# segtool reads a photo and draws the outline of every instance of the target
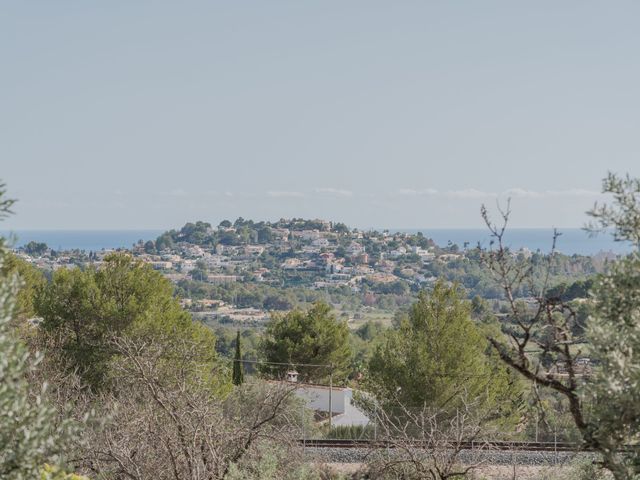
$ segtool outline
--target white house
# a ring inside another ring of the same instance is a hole
[[[330,244],[329,240],[326,238],[322,237],[316,239],[311,242],[312,246],[322,248],[328,247]]]
[[[347,247],[346,251],[349,255],[354,256],[360,255],[364,253],[366,248],[362,245],[356,242],[351,242],[351,244]]]
[[[295,231],[291,232],[294,237],[299,238],[302,240],[308,241],[312,241],[317,239],[321,236],[319,231],[317,230],[304,230],[300,231]]]
[[[342,387],[331,387],[324,385],[320,385],[306,384],[300,383],[295,392],[297,396],[305,400],[308,408],[321,412],[329,413],[329,397],[331,397],[332,426],[345,426],[358,425],[365,426],[370,423],[370,419],[353,403],[353,389]]]

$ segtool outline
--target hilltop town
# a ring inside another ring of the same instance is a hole
[[[439,278],[460,283],[471,296],[500,299],[501,293],[481,267],[480,251],[477,245],[437,245],[426,234],[383,231],[363,231],[324,220],[284,219],[277,222],[256,222],[240,218],[234,222],[224,221],[215,227],[205,222],[186,223],[181,229],[166,232],[154,240],[140,241],[129,250],[135,257],[149,264],[174,283],[183,305],[201,320],[257,326],[265,322],[272,311],[286,310],[320,299],[330,302],[349,320],[369,319],[390,320],[395,308],[407,306],[419,291],[430,286]],[[17,254],[44,271],[92,264],[99,265],[113,250],[55,252],[45,245],[32,243],[18,250]],[[602,269],[607,256],[586,257],[558,255],[555,281],[573,282]],[[513,256],[541,263],[544,255],[524,249],[511,252]]]

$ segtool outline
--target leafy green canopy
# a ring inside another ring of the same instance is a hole
[[[34,303],[34,299],[39,289],[46,283],[45,278],[42,272],[32,265],[9,252],[5,252],[4,257],[4,262],[0,271],[3,276],[8,276],[14,273],[20,278],[20,286],[16,298],[16,309],[13,316],[18,320],[24,320],[32,318],[36,315]]]
[[[337,320],[326,303],[317,302],[308,311],[294,310],[284,315],[275,315],[268,325],[261,348],[264,360],[271,362],[289,364],[298,371],[302,380],[325,382],[329,377],[330,369],[333,373],[334,381],[340,382],[346,380],[349,370],[351,355],[349,332],[346,322]],[[267,365],[262,366],[263,372],[275,376],[281,376],[286,370],[287,366]],[[318,367],[306,366],[302,364],[322,365]]]
[[[487,343],[481,332],[471,320],[469,302],[465,301],[457,285],[449,286],[439,281],[431,293],[421,292],[417,302],[411,307],[408,317],[402,320],[398,329],[386,331],[369,362],[367,385],[383,405],[395,405],[399,403],[408,408],[428,406],[440,409],[454,408],[463,394],[468,398],[483,398],[486,404],[498,405],[498,399],[507,394],[511,387],[509,372],[503,367],[498,367],[497,362],[486,356]]]
[[[43,319],[42,327],[50,342],[62,351],[70,368],[78,370],[84,381],[94,388],[100,388],[106,380],[109,360],[113,355],[109,339],[122,335],[143,338],[147,336],[164,339],[170,355],[170,346],[183,340],[195,341],[198,349],[192,354],[199,362],[211,362],[215,360],[215,339],[213,333],[205,327],[192,321],[188,313],[182,310],[178,302],[173,296],[172,286],[168,280],[148,266],[126,254],[114,254],[107,257],[99,268],[57,270],[48,284],[42,288],[36,300],[36,311]]]

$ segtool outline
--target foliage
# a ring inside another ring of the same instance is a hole
[[[581,439],[581,433],[576,427],[567,403],[562,396],[553,390],[540,388],[533,384],[527,398],[527,405],[523,412],[520,425],[524,428],[520,431],[523,439],[544,442],[564,442],[579,443]]]
[[[155,246],[158,252],[170,249],[174,246],[173,234],[176,231],[172,230],[172,231],[164,233],[157,238],[155,242]]]
[[[211,331],[205,327],[193,322],[187,312],[183,311],[172,294],[172,285],[160,274],[141,262],[125,254],[113,254],[107,257],[100,268],[76,269],[71,270],[61,269],[55,272],[52,279],[42,290],[36,299],[36,310],[43,319],[43,333],[52,344],[52,350],[60,349],[71,369],[78,370],[85,382],[95,389],[101,388],[105,382],[108,361],[113,353],[108,346],[108,339],[114,336],[123,335],[143,337],[158,335],[176,342],[182,339],[198,340],[202,358],[215,359],[215,339]]]
[[[582,363],[584,356],[582,341],[578,335],[583,326],[579,324],[580,318],[570,303],[548,295],[550,271],[553,267],[555,246],[558,233],[554,233],[552,240],[552,253],[547,259],[547,273],[542,275],[543,281],[538,287],[536,270],[541,266],[532,264],[532,258],[514,257],[505,246],[504,237],[510,214],[509,208],[500,211],[503,224],[497,225],[490,221],[487,210],[483,206],[482,214],[493,239],[491,249],[481,252],[487,269],[501,286],[507,301],[502,326],[505,334],[489,333],[488,338],[496,353],[504,363],[520,374],[524,380],[529,382],[535,392],[540,387],[554,392],[564,403],[564,409],[569,412],[576,428],[586,445],[599,450],[599,444],[594,441],[582,399],[582,389],[587,371]],[[525,286],[534,294],[528,303],[518,299],[516,293]],[[536,405],[540,408],[544,404],[538,399]],[[609,463],[616,459],[604,460]]]
[[[245,382],[226,397],[210,394],[208,368],[195,373],[184,365],[191,365],[198,352],[198,345],[185,341],[169,355],[164,347],[165,341],[120,338],[113,340],[113,346],[118,352],[114,366],[114,379],[111,390],[100,395],[97,405],[100,414],[112,420],[103,428],[90,431],[88,441],[82,455],[84,469],[95,472],[102,478],[125,478],[171,480],[193,479],[198,480],[227,478],[231,469],[242,465],[245,459],[258,457],[266,439],[272,447],[285,446],[292,454],[295,450],[295,439],[299,434],[298,415],[292,388],[285,385],[273,385],[255,382]],[[213,376],[228,375],[228,371],[218,370]]]
[[[584,367],[581,316],[571,303],[558,296],[548,295],[550,270],[553,266],[553,254],[549,258],[545,280],[539,289],[534,286],[533,265],[521,259],[513,260],[503,242],[510,209],[501,212],[504,224],[497,226],[490,222],[484,206],[482,213],[497,247],[484,253],[486,264],[499,280],[509,302],[509,312],[506,326],[511,328],[509,342],[494,337],[489,339],[502,360],[534,385],[550,389],[562,398],[585,445],[597,451],[602,456],[602,466],[610,471],[616,480],[629,480],[640,475],[640,460],[635,449],[624,448],[628,443],[636,444],[640,438],[640,411],[637,400],[640,389],[640,286],[640,256],[638,251],[615,263],[610,270],[597,279],[593,290],[595,311],[587,326],[589,350],[594,361],[595,376]],[[603,191],[614,195],[614,205],[596,206],[588,213],[595,219],[592,228],[612,228],[615,239],[640,246],[640,181],[628,177],[621,179],[612,173],[603,182]],[[515,293],[522,284],[529,284],[531,291],[536,292],[534,302],[528,306],[515,300]]]
[[[280,445],[264,441],[252,452],[240,461],[231,465],[226,480],[297,480],[301,479],[310,480],[322,480],[320,476],[311,463],[305,461],[301,454],[293,455],[291,450]]]
[[[567,465],[548,467],[538,472],[537,477],[538,480],[610,480],[613,478],[609,472],[605,470],[596,462],[592,459],[588,458],[581,458],[579,457],[574,459]]]
[[[336,439],[356,440],[369,439],[375,439],[375,428],[373,424],[369,424],[365,426],[361,425],[340,425],[331,427],[328,431],[325,432],[325,438]]]
[[[176,291],[179,296],[195,299],[209,298],[211,299],[222,300],[227,303],[231,303],[241,308],[248,307],[269,310],[287,311],[294,307],[299,307],[324,299],[321,293],[304,288],[294,287],[280,288],[269,285],[236,282],[227,284],[216,285],[193,281],[183,280],[178,283]]]
[[[55,410],[45,401],[46,385],[39,385],[34,392],[28,382],[28,376],[42,358],[30,355],[25,346],[17,339],[16,332],[11,329],[10,324],[14,314],[19,286],[19,280],[16,272],[6,273],[3,268],[7,253],[4,246],[4,239],[0,238],[0,289],[0,377],[0,478],[11,480],[30,480],[38,477],[41,467],[47,462],[62,463],[64,453],[69,446],[76,431],[74,424],[67,420],[60,421]],[[0,219],[7,215],[11,202],[3,198],[4,190],[0,184]]]
[[[14,204],[15,204],[16,200],[7,197],[7,192],[6,185],[0,181],[0,220],[3,220],[9,216],[13,213],[11,209]],[[3,238],[0,238],[0,242],[3,247],[5,246],[5,242]]]
[[[521,285],[514,293],[521,297],[533,296],[539,290],[546,278],[547,273],[550,273],[549,284],[570,283],[577,280],[583,280],[590,275],[596,274],[599,268],[593,257],[575,255],[571,256],[560,254],[556,251],[551,257],[540,252],[535,252],[529,258],[505,248],[512,255],[517,259],[526,260],[532,267],[532,278],[533,282]],[[482,251],[477,248],[466,251],[466,258],[445,262],[432,262],[424,268],[429,275],[458,283],[464,287],[471,297],[478,295],[486,299],[504,299],[504,292],[501,287],[483,266],[482,259]]]
[[[10,252],[6,252],[3,265],[0,274],[6,276],[16,273],[20,280],[20,286],[16,298],[16,309],[14,313],[14,317],[19,320],[24,320],[32,318],[36,315],[34,299],[38,291],[45,283],[45,278],[40,270]]]
[[[156,249],[156,245],[154,241],[150,240],[144,243],[144,249],[145,253],[150,254],[155,253]]]
[[[234,359],[232,380],[233,384],[237,386],[242,384],[244,381],[243,368],[241,350],[241,341],[240,332],[238,329],[237,333]]]
[[[88,477],[72,473],[68,473],[58,467],[47,464],[42,468],[40,476],[40,480],[89,480]]]
[[[235,345],[237,338],[237,331],[241,331],[242,347],[242,356],[243,360],[257,360],[258,350],[260,339],[256,329],[244,329],[240,330],[222,326],[216,326],[214,329],[214,334],[216,338],[216,351],[223,357],[231,358],[235,353]],[[244,366],[249,368],[249,365]]]
[[[30,255],[35,256],[41,256],[47,252],[48,248],[47,244],[43,242],[30,241],[23,247],[25,252]]]
[[[355,330],[355,334],[363,340],[367,341],[371,341],[382,333],[383,333],[385,329],[383,325],[379,322],[368,321]]]
[[[587,298],[591,289],[593,288],[594,282],[594,278],[593,277],[583,280],[578,280],[569,284],[565,283],[561,283],[550,288],[546,292],[547,297],[552,298],[558,298],[563,301],[568,301],[581,298]]]
[[[410,311],[408,318],[402,321],[398,329],[385,331],[382,342],[376,349],[369,363],[368,377],[366,383],[369,388],[384,405],[391,405],[398,401],[409,407],[430,406],[436,408],[455,407],[457,399],[464,389],[472,397],[486,397],[487,404],[495,402],[510,390],[510,377],[506,371],[485,355],[487,344],[480,331],[471,320],[469,304],[463,300],[459,287],[438,282],[432,293],[422,292]]]
[[[587,397],[592,404],[591,419],[594,440],[607,452],[618,453],[624,458],[624,464],[613,464],[612,469],[617,479],[636,478],[640,473],[640,457],[635,449],[630,451],[623,447],[627,444],[636,444],[640,439],[640,405],[637,398],[640,393],[640,180],[627,177],[622,179],[610,173],[604,182],[604,191],[615,195],[613,206],[596,207],[590,213],[602,227],[614,227],[614,235],[616,239],[634,244],[637,249],[627,257],[615,263],[609,271],[598,279],[594,289],[595,311],[589,322],[587,332],[598,367],[595,378],[587,392]]]
[[[390,447],[385,451],[374,445],[367,458],[368,478],[420,480],[424,479],[439,480],[458,479],[465,478],[483,463],[482,457],[477,454],[491,448],[486,439],[491,437],[492,432],[486,430],[486,420],[477,404],[477,399],[471,400],[463,393],[456,408],[443,410],[425,405],[417,408],[408,406],[399,401],[394,402],[396,407],[388,410],[378,409],[374,415],[375,423],[379,430],[379,439],[383,441]],[[475,446],[474,453],[463,460],[462,455],[465,445],[472,442]]]
[[[349,330],[345,322],[336,319],[328,305],[324,303],[315,303],[308,311],[294,310],[284,315],[274,315],[267,327],[261,348],[264,359],[268,362],[280,363],[285,365],[264,365],[263,372],[272,375],[283,375],[289,364],[298,371],[302,379],[312,381],[327,381],[330,371],[333,371],[334,381],[343,382],[349,373],[349,366],[351,358],[351,351],[349,341]],[[314,365],[318,366],[306,366],[301,364]]]
[[[636,248],[640,248],[640,178],[632,178],[628,174],[622,178],[610,171],[603,181],[602,191],[613,196],[613,205],[601,204],[595,204],[592,210],[587,213],[594,219],[588,226],[588,230],[595,234],[609,228],[613,227],[613,235],[615,240],[632,243]]]

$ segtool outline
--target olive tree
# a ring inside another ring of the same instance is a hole
[[[507,337],[489,337],[490,341],[502,360],[535,386],[554,390],[565,402],[585,447],[593,449],[601,454],[601,466],[610,471],[617,480],[631,480],[640,476],[640,456],[635,448],[626,448],[640,441],[640,300],[640,180],[609,174],[603,183],[603,192],[614,195],[612,205],[596,205],[588,214],[594,219],[588,228],[593,231],[612,228],[615,240],[631,243],[635,248],[631,254],[615,262],[608,271],[597,278],[592,294],[596,311],[583,326],[574,306],[559,297],[550,295],[548,281],[558,233],[554,233],[552,249],[541,285],[534,282],[535,267],[525,259],[513,255],[503,241],[510,213],[509,209],[501,210],[502,223],[494,225],[483,205],[482,214],[493,238],[491,249],[483,251],[483,261],[502,288],[509,310],[503,324]],[[516,294],[524,284],[534,296],[528,305],[519,300]],[[594,373],[585,370],[583,359],[589,356],[594,364]]]
[[[42,357],[31,355],[25,345],[20,341],[11,325],[16,309],[17,294],[20,287],[20,280],[16,272],[0,274],[0,478],[10,480],[30,480],[38,477],[46,463],[61,463],[65,452],[72,439],[75,427],[69,420],[60,420],[55,409],[46,402],[47,383],[34,386],[29,384],[30,373],[34,370]],[[0,184],[0,219],[7,215],[13,202],[4,198],[5,190]],[[5,271],[3,267],[7,254],[4,239],[0,238],[0,272]]]
[[[612,228],[616,240],[630,243],[634,248],[631,254],[613,264],[608,272],[597,279],[593,292],[595,311],[587,324],[587,337],[592,346],[593,358],[598,367],[586,393],[586,398],[591,406],[592,437],[607,458],[611,457],[620,460],[607,465],[618,479],[630,479],[640,477],[640,456],[638,450],[625,448],[629,444],[637,444],[640,440],[640,214],[640,179],[622,178],[610,173],[604,181],[603,190],[613,195],[613,205],[597,205],[588,213],[593,217],[592,230]]]

